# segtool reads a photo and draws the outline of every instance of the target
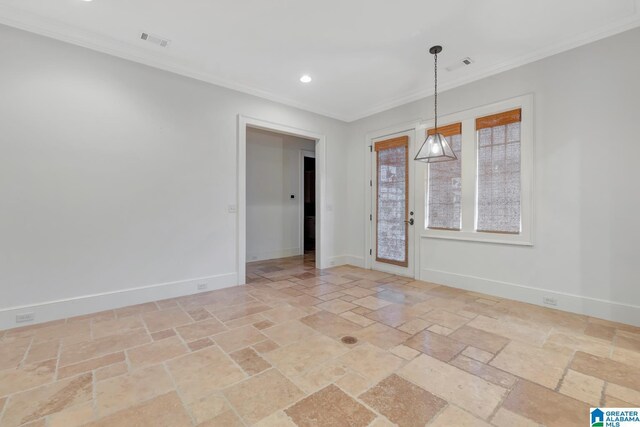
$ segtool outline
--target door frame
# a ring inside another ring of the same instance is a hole
[[[391,138],[403,133],[409,134],[410,138],[408,147],[409,153],[409,198],[414,201],[408,204],[414,207],[414,211],[418,212],[415,195],[416,185],[416,166],[412,159],[417,149],[416,145],[418,140],[417,130],[421,121],[417,119],[412,121],[370,132],[365,137],[365,180],[364,184],[365,202],[364,241],[365,269],[373,269],[375,257],[373,250],[375,228],[373,219],[374,213],[373,177],[373,156],[375,152],[373,148],[373,141],[388,137]],[[416,219],[414,227],[410,227],[410,237],[413,251],[412,264],[413,269],[412,278],[418,277],[420,256],[419,233],[417,232],[419,223],[417,219],[420,215],[413,215]]]
[[[298,197],[299,201],[298,206],[299,210],[300,226],[300,242],[301,254],[305,255],[304,254],[304,229],[305,225],[304,223],[305,219],[304,210],[304,161],[305,157],[314,158],[315,160],[316,156],[315,151],[311,151],[300,149],[299,160],[300,177]],[[316,212],[318,207],[317,200],[317,193],[316,196]]]
[[[237,252],[236,256],[237,264],[237,274],[238,284],[246,284],[246,140],[247,128],[254,128],[310,139],[316,141],[315,151],[316,161],[316,268],[326,268],[327,257],[326,252],[327,215],[325,214],[326,204],[325,192],[326,186],[326,139],[325,135],[287,125],[238,114],[237,141]]]

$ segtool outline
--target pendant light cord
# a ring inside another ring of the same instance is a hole
[[[434,55],[434,59],[435,91],[434,95],[435,99],[434,107],[435,117],[435,128],[434,133],[437,134],[438,132],[438,69],[437,67],[438,55],[436,52]]]

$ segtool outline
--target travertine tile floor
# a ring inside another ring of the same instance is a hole
[[[348,266],[323,271],[315,270],[312,259],[291,258],[248,265],[249,285],[109,311],[47,324],[0,332],[0,425],[5,426],[225,426],[468,426],[584,426],[588,423],[589,406],[640,406],[640,328],[600,320]],[[349,335],[359,339],[355,345],[342,344],[341,337]]]

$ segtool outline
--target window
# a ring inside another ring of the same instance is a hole
[[[457,123],[439,128],[438,132],[445,136],[452,149],[457,156],[457,160],[430,164],[428,170],[428,206],[427,225],[429,229],[460,230],[462,225],[461,220],[461,199],[462,123]],[[432,135],[436,129],[430,129],[426,135]]]
[[[408,228],[407,224],[408,198],[408,136],[401,137],[379,142],[374,145],[377,156],[377,195],[376,228],[377,238],[376,261],[408,267]]]
[[[533,96],[527,95],[449,115],[440,118],[443,123],[453,123],[438,130],[444,134],[459,160],[417,166],[416,173],[423,169],[425,188],[417,193],[424,208],[422,217],[424,229],[422,237],[490,242],[494,243],[532,245],[533,177]],[[433,123],[426,123],[423,129],[433,128]]]
[[[477,217],[476,230],[480,232],[509,233],[518,234],[521,230],[520,200],[521,192],[520,178],[521,172],[520,134],[521,128],[521,109],[476,119],[477,143]]]

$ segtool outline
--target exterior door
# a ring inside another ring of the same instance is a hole
[[[411,141],[411,133],[403,133],[372,141],[372,212],[373,269],[409,277],[414,277],[413,258],[414,211],[410,188],[410,178],[412,157],[410,153]]]

